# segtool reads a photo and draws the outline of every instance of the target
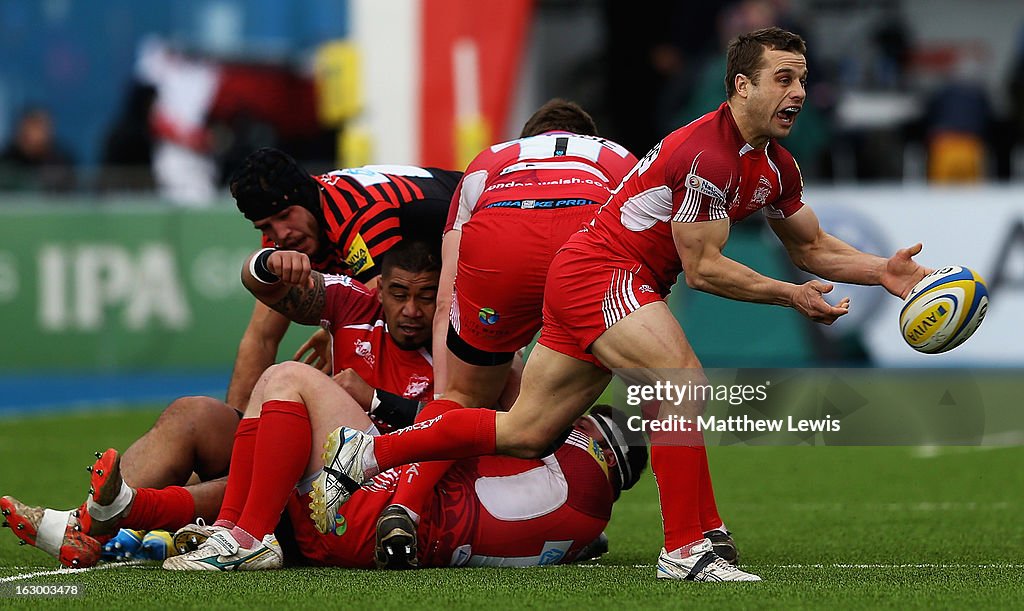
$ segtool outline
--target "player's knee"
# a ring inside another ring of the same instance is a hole
[[[543,457],[551,453],[552,447],[557,441],[557,435],[553,436],[544,431],[527,429],[522,429],[506,437],[505,453],[520,458],[533,459]]]
[[[168,405],[158,419],[157,426],[171,426],[192,428],[205,425],[211,421],[220,419],[228,415],[238,414],[233,408],[214,398],[205,396],[187,396],[178,398]]]
[[[265,380],[269,388],[277,389],[286,387],[290,388],[303,383],[311,375],[319,373],[316,370],[303,363],[295,361],[286,361],[269,366],[262,376]]]
[[[246,417],[258,417],[262,410],[262,404],[269,400],[294,400],[313,387],[314,384],[327,379],[320,371],[303,363],[295,361],[286,361],[268,367],[263,373],[254,388],[248,407],[245,411]]]

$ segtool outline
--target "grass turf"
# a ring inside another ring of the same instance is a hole
[[[396,573],[304,568],[273,572],[228,574],[185,574],[165,572],[153,564],[51,574],[59,564],[34,548],[20,547],[11,532],[0,532],[0,608],[36,608],[42,603],[87,607],[222,607],[254,604],[285,608],[338,607],[396,609],[474,608],[509,609],[598,607],[674,608],[689,603],[747,607],[1016,607],[1024,600],[1024,473],[1024,448],[981,449],[951,448],[925,453],[909,448],[798,447],[733,447],[709,449],[720,509],[736,537],[744,565],[766,579],[760,584],[691,584],[656,580],[653,566],[661,543],[657,493],[650,473],[617,504],[608,532],[612,551],[598,562],[586,565],[527,569],[443,569]],[[30,503],[66,508],[81,503],[94,450],[126,446],[150,426],[158,413],[150,408],[0,419],[0,491]],[[20,598],[13,593],[15,585],[72,584],[83,585],[84,596],[58,599]]]

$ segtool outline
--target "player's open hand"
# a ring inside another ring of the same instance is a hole
[[[293,356],[293,360],[301,361],[318,369],[330,376],[333,370],[332,351],[332,337],[324,328],[319,328],[299,348]]]
[[[849,311],[850,298],[844,298],[835,306],[831,305],[824,299],[823,295],[832,291],[834,287],[832,284],[816,280],[812,280],[796,287],[792,297],[792,307],[805,316],[815,322],[830,325],[837,319]]]
[[[307,255],[297,251],[279,250],[270,254],[266,262],[267,269],[280,278],[281,282],[296,286],[313,288],[313,281],[311,275],[311,265]]]
[[[903,299],[918,282],[933,270],[923,267],[911,258],[921,252],[923,244],[919,243],[913,246],[901,249],[888,259],[879,283],[893,295]]]

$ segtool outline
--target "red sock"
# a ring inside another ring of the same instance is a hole
[[[144,530],[165,529],[174,531],[191,522],[195,517],[195,505],[193,497],[185,487],[171,486],[162,489],[140,488],[136,489],[135,494],[130,511],[119,524],[120,527]]]
[[[236,430],[229,469],[229,474],[220,510],[217,519],[235,523],[241,514],[249,490],[252,477],[253,455],[260,419],[256,418],[244,418],[239,424]]]
[[[701,470],[699,484],[699,505],[701,527],[704,532],[721,527],[724,523],[718,512],[710,473],[706,447],[700,446]]]
[[[425,515],[427,503],[434,498],[434,491],[437,484],[444,476],[455,461],[430,461],[432,462],[414,463],[406,466],[403,470],[394,495],[391,500],[391,504],[401,505],[420,516]]]
[[[286,505],[289,495],[303,474],[308,463],[312,444],[312,434],[308,412],[304,403],[274,400],[263,403],[259,429],[256,439],[252,470],[260,476],[252,479],[242,514],[236,522],[237,526],[258,540],[274,530]]]
[[[434,488],[455,461],[435,461],[411,464],[404,469],[398,482],[396,490],[391,502],[405,507],[419,516],[424,515],[428,501],[434,498]],[[419,423],[433,418],[453,409],[462,409],[461,405],[453,401],[444,399],[432,400],[425,405],[416,416],[415,422]]]
[[[380,471],[415,462],[450,460],[494,454],[496,441],[495,428],[495,411],[489,409],[468,408],[451,410],[431,420],[374,439],[374,454]]]
[[[703,538],[700,515],[700,456],[703,448],[698,446],[668,446],[651,444],[651,466],[657,480],[665,535],[665,549],[670,552]]]

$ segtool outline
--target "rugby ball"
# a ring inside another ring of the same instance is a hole
[[[965,267],[951,266],[939,269],[924,277],[909,293],[900,312],[899,321],[901,334],[909,346],[922,353],[935,354],[948,351],[960,345],[974,333],[983,321],[988,305],[988,292],[985,283],[977,273]]]

